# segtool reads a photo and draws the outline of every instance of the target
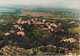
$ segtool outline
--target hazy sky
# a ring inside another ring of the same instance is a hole
[[[37,5],[42,6],[55,7],[62,7],[65,8],[63,7],[72,8],[78,8],[79,10],[80,0],[0,0],[0,5],[9,4],[22,5]]]

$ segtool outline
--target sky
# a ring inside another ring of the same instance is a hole
[[[0,0],[0,5],[8,4],[19,5],[33,5],[42,6],[51,7],[55,7],[68,8],[75,8],[80,9],[79,7],[80,3],[80,0]]]

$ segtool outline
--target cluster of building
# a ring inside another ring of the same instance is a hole
[[[44,25],[46,25],[48,27],[46,28],[52,31],[53,31],[55,30],[51,27],[54,26],[52,27],[57,27],[59,26],[54,23],[47,22],[45,19],[41,20],[38,20],[38,18],[32,19],[28,20],[30,19],[26,20],[23,20],[22,18],[19,18],[16,25],[15,23],[13,27],[16,28],[17,28],[21,31],[17,32],[17,35],[21,35],[20,34],[23,36],[26,34],[23,32],[24,28],[22,28],[22,25],[25,24],[32,25],[30,24],[39,25],[44,28],[45,28]],[[5,33],[5,36],[10,35],[10,33],[15,33],[16,31],[11,29],[9,32]],[[58,24],[61,25],[61,23]]]
[[[36,25],[40,25],[42,28],[45,24],[46,25],[48,30],[49,28],[51,31],[55,30],[51,27],[59,27],[57,26],[62,24],[60,22],[58,25],[54,23],[48,22],[48,21],[44,19],[42,20],[41,18],[41,20],[37,18],[28,20],[22,20],[22,18],[21,18],[16,22],[19,24],[23,24],[27,23],[29,25],[33,24]]]
[[[61,41],[67,42],[71,42],[71,43],[76,41],[76,39],[72,38],[67,38],[69,39],[64,39],[60,41],[63,42]]]

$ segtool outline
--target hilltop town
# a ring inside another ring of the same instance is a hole
[[[37,8],[26,7],[28,8],[24,7],[25,8],[18,7],[14,7],[16,9],[13,9],[13,7],[6,7],[8,8],[4,10],[1,9],[0,14],[0,55],[9,55],[7,54],[12,55],[79,55],[79,27],[80,29],[79,24],[80,23],[78,14],[79,14],[78,10],[74,9],[54,8],[39,8],[35,7]],[[10,10],[12,11],[9,11]]]

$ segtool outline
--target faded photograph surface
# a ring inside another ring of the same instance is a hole
[[[0,55],[41,55],[39,56],[44,55],[62,55],[66,56],[71,55],[79,55],[79,51],[80,43],[79,45],[80,24],[79,26],[80,22],[80,0],[0,0]]]

